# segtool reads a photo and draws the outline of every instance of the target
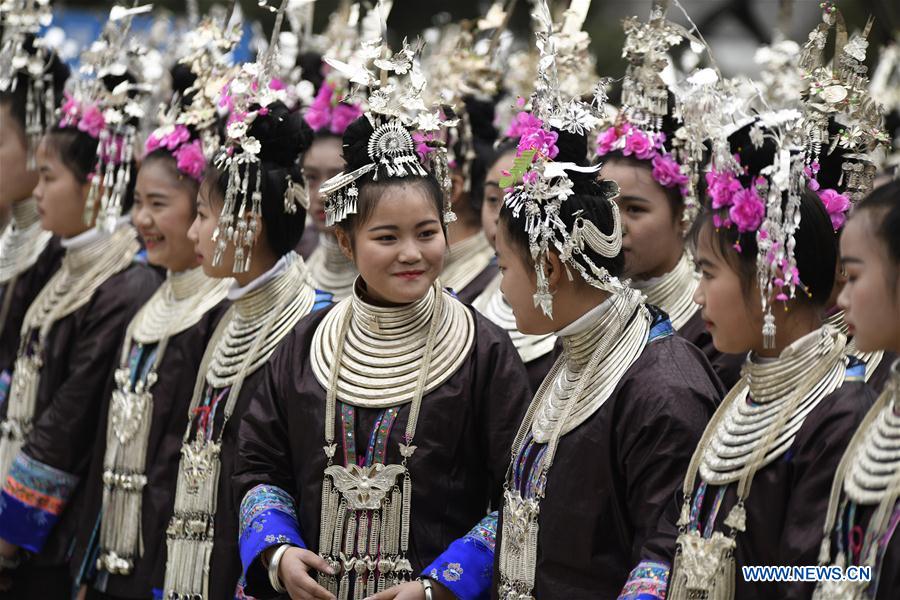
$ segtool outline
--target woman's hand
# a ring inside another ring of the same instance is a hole
[[[365,599],[368,600],[425,600],[426,596],[423,584],[419,581],[412,581],[394,586]],[[456,600],[455,595],[448,589],[439,583],[432,580],[432,596],[434,600]]]
[[[333,571],[325,560],[317,554],[305,549],[290,547],[282,556],[279,566],[278,575],[288,594],[292,600],[335,600],[334,596],[324,588],[318,584],[314,577],[310,575],[310,571],[317,571],[331,575]]]

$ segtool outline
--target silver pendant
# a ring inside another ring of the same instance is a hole
[[[196,437],[193,442],[182,447],[182,467],[187,494],[196,494],[202,485],[213,473],[220,450],[220,444],[215,442],[209,442],[202,438],[202,433],[198,431]]]
[[[123,446],[129,443],[141,426],[145,412],[152,401],[152,395],[148,390],[155,381],[156,377],[155,373],[150,372],[146,386],[140,381],[134,391],[129,391],[129,369],[117,369],[115,376],[118,387],[113,393],[111,400],[110,416],[114,432],[117,440]]]
[[[331,476],[335,486],[346,500],[351,510],[377,510],[381,507],[384,497],[393,487],[398,476],[405,472],[405,467],[398,465],[385,465],[378,462],[368,467],[361,467],[353,463],[348,467],[333,465],[324,470],[326,474]]]

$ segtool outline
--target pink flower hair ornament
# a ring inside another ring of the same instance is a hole
[[[350,123],[351,123],[364,113],[360,105],[341,101],[341,94],[332,83],[324,82],[314,100],[304,113],[304,119],[315,132],[327,131],[335,135],[342,135]]]
[[[106,126],[106,121],[98,105],[80,102],[68,92],[65,92],[65,100],[61,108],[61,118],[59,122],[59,127],[66,128],[74,128],[86,133],[94,139],[99,139],[102,131]]]
[[[828,188],[822,189],[817,177],[820,170],[820,165],[818,161],[814,161],[809,165],[804,168],[804,173],[808,179],[807,187],[811,190],[815,191],[827,211],[832,224],[833,229],[837,231],[841,229],[845,223],[847,218],[847,214],[852,204],[850,199],[847,195],[843,194],[832,188]]]
[[[600,133],[597,139],[596,154],[601,157],[618,150],[623,156],[633,157],[639,160],[649,161],[652,167],[651,175],[658,184],[666,188],[678,188],[682,196],[687,196],[689,192],[689,178],[684,172],[681,165],[665,150],[664,144],[666,140],[665,134],[660,132],[653,133],[642,130],[628,122],[624,121],[606,129]]]
[[[202,145],[199,139],[192,139],[189,129],[183,123],[159,128],[150,134],[145,145],[145,153],[148,154],[157,150],[164,150],[175,159],[177,170],[197,181],[201,181],[206,167],[206,160],[203,154]]]

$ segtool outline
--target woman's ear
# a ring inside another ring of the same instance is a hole
[[[334,231],[340,250],[349,261],[354,261],[353,249],[351,241],[349,236],[343,228],[335,226]]]
[[[549,288],[551,292],[555,292],[559,287],[561,281],[561,277],[565,277],[566,269],[558,254],[552,251],[548,253],[545,268],[545,272],[547,279]]]
[[[451,204],[454,209],[458,208],[459,202],[465,198],[466,194],[464,189],[465,185],[465,180],[462,174],[459,170],[453,170],[451,173]]]

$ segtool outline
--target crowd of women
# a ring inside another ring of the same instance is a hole
[[[900,595],[900,231],[900,182],[895,177],[900,107],[900,49],[866,53],[871,22],[855,32],[832,3],[823,2],[821,21],[801,46],[780,33],[757,53],[759,76],[724,77],[691,18],[657,0],[649,17],[624,20],[626,72],[598,76],[583,26],[591,2],[529,2],[532,36],[519,41],[506,30],[514,2],[496,2],[480,20],[442,23],[390,48],[387,25],[393,2],[341,2],[322,33],[312,32],[312,2],[269,2],[272,37],[257,40],[257,60],[234,64],[241,28],[232,5],[169,31],[164,49],[132,26],[151,6],[114,7],[99,38],[69,67],[43,35],[54,10],[46,0],[0,2],[0,208],[9,212],[0,247],[0,598],[223,600],[288,596],[295,600],[593,599],[648,600],[894,599]]]

